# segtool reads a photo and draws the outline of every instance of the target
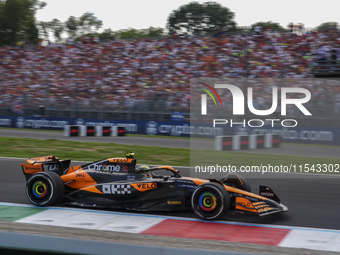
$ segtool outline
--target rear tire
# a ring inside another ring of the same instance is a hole
[[[209,182],[210,183],[205,183],[197,187],[192,196],[191,202],[193,210],[198,216],[205,220],[215,220],[220,218],[226,213],[230,206],[230,199],[228,191],[219,183]]]
[[[53,205],[59,201],[62,197],[64,193],[64,184],[62,180],[56,173],[52,172],[40,172],[31,176],[28,180],[26,186],[26,194],[31,203],[38,206],[48,206]]]

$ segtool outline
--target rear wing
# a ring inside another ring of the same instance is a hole
[[[53,155],[49,155],[49,156],[36,157],[27,159],[27,164],[21,164],[22,169],[24,174],[26,178],[26,181],[32,175],[38,172],[45,171],[51,171],[56,173],[60,176],[64,174],[65,171],[69,168],[71,161],[70,159],[65,160],[61,160]],[[45,165],[48,167],[44,168],[44,166]]]
[[[48,156],[36,157],[27,159],[27,162],[31,164],[42,163],[48,164],[49,163],[55,163],[59,162],[59,159],[56,157],[52,155]]]

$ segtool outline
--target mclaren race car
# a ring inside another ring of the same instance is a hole
[[[150,168],[146,166],[136,167],[136,160],[133,153],[128,153],[125,158],[110,158],[78,166],[70,167],[71,160],[61,160],[54,156],[46,156],[27,159],[27,163],[21,165],[27,182],[26,187],[26,195],[33,204],[39,206],[49,206],[60,203],[77,206],[100,208],[123,209],[141,211],[167,211],[192,209],[201,219],[212,220],[222,217],[228,210],[232,210],[236,213],[247,215],[266,215],[278,212],[283,212],[289,209],[282,204],[274,192],[268,187],[260,185],[260,195],[252,193],[250,186],[246,179],[236,174],[229,174],[221,179],[214,179],[208,180],[181,176],[180,172],[169,166],[162,166]],[[170,175],[159,174],[165,171]]]

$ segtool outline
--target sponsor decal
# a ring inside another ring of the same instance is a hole
[[[78,118],[74,121],[74,125],[84,125],[85,123],[85,121],[83,119],[79,118]]]
[[[235,134],[240,135],[249,135],[250,133],[250,128],[248,127],[244,127],[240,125],[236,127],[235,130]]]
[[[77,173],[76,176],[76,178],[85,178],[85,174],[83,173]]]
[[[295,140],[299,140],[320,141],[333,141],[334,134],[330,131],[320,130],[288,130],[287,128],[284,128],[280,129],[253,129],[251,130],[251,134],[276,134],[280,135],[283,139]]]
[[[250,209],[254,209],[254,207],[251,202],[247,199],[242,197],[237,197],[236,200],[236,204],[239,206],[246,207],[244,208]]]
[[[273,127],[270,125],[266,125],[260,128],[243,127],[243,125],[238,125],[234,130],[234,135],[263,135],[267,134],[278,135],[286,142],[295,142],[304,143],[327,144],[339,144],[339,131],[337,128],[321,127],[315,127],[307,126],[284,128],[286,127]]]
[[[171,116],[172,121],[184,121],[185,116],[184,113],[180,112],[173,112]]]
[[[238,204],[245,207],[252,208],[253,208],[251,203],[249,202],[239,202]]]
[[[156,135],[158,133],[158,129],[159,125],[154,121],[150,121],[146,123],[145,126],[145,133],[149,135]]]
[[[11,126],[12,124],[12,120],[7,118],[0,118],[0,126]]]
[[[263,212],[267,211],[274,208],[268,207],[264,208],[263,208],[256,210],[260,213],[261,212]]]
[[[51,164],[53,165],[49,165],[48,170],[49,171],[53,171],[57,170],[57,164]]]
[[[107,172],[119,172],[121,169],[122,168],[118,165],[111,165],[101,164],[103,165],[99,164],[91,164],[93,165],[89,165],[88,168],[90,170],[100,171]]]
[[[26,128],[26,127],[35,129],[54,128],[63,129],[65,125],[68,125],[69,123],[68,121],[60,120],[51,120],[43,118],[41,119],[37,119],[25,118],[20,116],[16,118],[15,125],[18,128]]]
[[[128,175],[127,177],[127,181],[128,180],[132,181],[136,179],[136,176],[132,175]]]
[[[27,166],[26,165],[25,170],[30,171],[40,171],[41,169],[41,167],[33,167]]]
[[[181,205],[182,201],[167,201],[167,204],[170,205]]]
[[[16,120],[16,127],[19,128],[24,128],[25,126],[25,118],[23,117],[17,117]]]
[[[102,185],[102,192],[105,194],[118,194],[120,195],[131,194],[131,185],[129,184],[116,184],[114,185]]]
[[[176,186],[180,188],[194,189],[198,186],[197,185],[184,183],[183,183],[176,183]]]
[[[183,178],[184,179],[179,180],[179,183],[188,183],[193,184],[193,181],[189,179],[187,179],[187,180]]]
[[[110,162],[121,163],[131,163],[133,159],[131,158],[112,158],[114,159],[109,159]]]
[[[268,192],[261,192],[260,195],[266,197],[273,197],[274,195],[274,193]]]
[[[131,186],[132,186],[139,191],[143,192],[149,190],[158,188],[157,187],[157,183],[132,183]]]
[[[23,169],[26,174],[35,174],[36,172],[43,171],[43,168],[41,164],[37,164],[33,165],[29,164],[22,164]]]

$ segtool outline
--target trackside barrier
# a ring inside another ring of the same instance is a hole
[[[265,144],[264,145],[265,141],[265,135],[249,135],[249,149],[260,149],[264,148]]]
[[[121,126],[97,126],[77,125],[65,125],[64,130],[64,135],[67,136],[119,136],[124,136],[126,135],[126,131],[125,127]]]
[[[125,127],[121,126],[114,126],[112,127],[112,131],[111,135],[114,136],[125,136],[126,132]]]
[[[118,126],[117,129],[117,136],[125,136],[126,134],[126,130],[124,126]]]
[[[111,136],[112,133],[111,126],[96,126],[96,136],[103,136],[108,137],[106,136]]]
[[[276,148],[280,147],[281,139],[280,135],[267,134],[263,135],[244,135],[222,136],[215,136],[215,150],[221,151],[234,150],[256,149],[269,148]]]
[[[80,126],[78,125],[65,125],[64,128],[64,136],[70,136],[74,137],[75,136],[79,136],[80,130]]]
[[[270,148],[271,147],[276,148],[280,146],[281,139],[279,135],[274,135],[266,134],[265,137],[265,146],[266,148]]]
[[[96,136],[125,136],[126,132],[126,131],[125,127],[121,126],[96,126]]]
[[[95,130],[95,126],[87,126],[84,125],[80,126],[80,136],[95,136],[96,131]]]

